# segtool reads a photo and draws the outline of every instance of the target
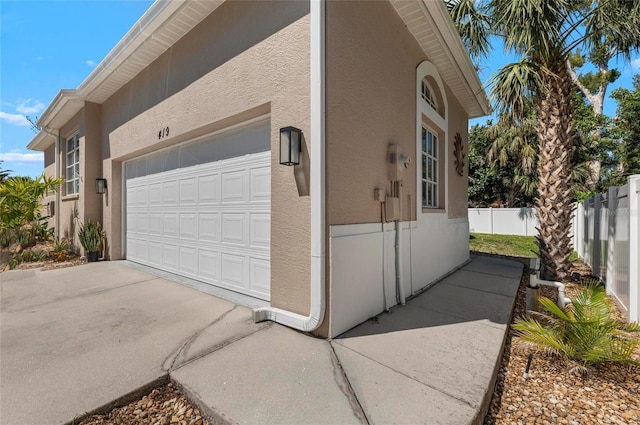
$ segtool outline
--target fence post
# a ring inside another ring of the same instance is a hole
[[[494,223],[493,212],[493,208],[491,207],[489,207],[490,219],[490,226],[491,234],[494,234]]]
[[[613,293],[612,289],[616,278],[615,271],[615,238],[617,222],[617,215],[618,203],[617,201],[618,187],[609,187],[607,192],[608,202],[608,207],[607,211],[608,215],[608,230],[607,234],[608,238],[606,268],[607,266],[606,277],[606,290],[608,294]]]
[[[591,257],[592,275],[599,277],[600,263],[600,224],[601,218],[600,216],[602,197],[599,193],[594,196],[594,223],[593,242],[592,259]]]
[[[640,267],[639,263],[640,253],[640,175],[629,176],[629,190],[628,194],[629,198],[629,261],[629,321],[640,321]]]

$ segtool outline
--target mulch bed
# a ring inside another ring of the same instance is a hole
[[[588,375],[583,376],[576,372],[571,372],[571,365],[561,359],[551,357],[543,352],[533,350],[516,337],[514,331],[510,330],[489,411],[484,421],[484,425],[557,424],[582,425],[595,424],[623,424],[627,425],[640,424],[640,368],[631,366],[616,364],[601,364],[593,367]],[[580,281],[590,278],[591,271],[588,266],[577,262],[573,267],[573,281],[566,282],[567,294],[570,298],[580,290]],[[524,316],[526,311],[525,288],[529,280],[529,275],[526,271],[520,283],[514,318]],[[542,287],[542,295],[555,300],[558,293],[554,288]],[[530,352],[534,354],[528,379],[522,378]],[[635,359],[640,361],[640,349],[635,352]]]

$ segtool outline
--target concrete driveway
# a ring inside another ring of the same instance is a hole
[[[6,272],[0,275],[0,423],[5,424],[39,424],[62,423],[107,404],[166,375],[171,371],[270,325],[253,323],[250,310],[131,268],[123,262],[103,262],[50,271],[29,270]]]

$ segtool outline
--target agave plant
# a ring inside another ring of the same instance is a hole
[[[610,302],[603,287],[593,283],[585,286],[568,307],[561,309],[551,300],[545,297],[540,297],[540,302],[549,313],[534,313],[540,320],[535,317],[517,319],[513,326],[521,339],[537,346],[548,352],[568,359],[576,363],[576,370],[585,373],[592,364],[607,362],[620,362],[640,366],[640,363],[632,358],[633,353],[640,343],[636,332],[640,332],[640,326],[637,322],[629,323],[621,323],[613,318]]]
[[[87,253],[97,253],[102,248],[103,236],[102,226],[98,221],[94,221],[89,219],[83,224],[81,224],[78,234],[80,243]]]

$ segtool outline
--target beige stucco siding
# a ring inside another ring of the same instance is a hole
[[[448,216],[450,219],[459,218],[464,218],[468,216],[468,159],[467,155],[468,151],[468,116],[463,108],[450,90],[446,89],[447,93],[449,113],[448,127],[449,137],[447,144],[449,162],[448,167]],[[464,168],[464,174],[461,176],[457,173],[454,161],[454,138],[456,133],[460,133],[463,147],[465,167]]]
[[[102,173],[109,183],[109,203],[104,205],[104,224],[110,239],[110,258],[122,258],[122,187],[121,178],[123,161],[160,148],[176,144],[266,114],[270,114],[272,151],[271,200],[271,305],[306,315],[309,310],[310,254],[310,233],[309,226],[310,204],[305,182],[296,184],[294,168],[278,165],[279,128],[291,125],[302,129],[309,145],[310,126],[309,85],[310,66],[309,47],[309,3],[293,1],[289,2],[226,2],[102,105]],[[170,136],[158,141],[158,130],[170,127]],[[308,168],[309,160],[307,155],[302,159]]]
[[[327,218],[329,225],[380,222],[380,204],[374,201],[374,188],[388,188],[386,152],[389,142],[398,144],[401,152],[412,157],[415,165],[415,70],[418,63],[426,58],[390,4],[385,1],[367,2],[333,1],[327,3],[327,195]],[[415,194],[416,179],[415,166],[404,172],[404,220],[409,219],[408,194]],[[415,209],[415,195],[412,198],[412,209]]]

